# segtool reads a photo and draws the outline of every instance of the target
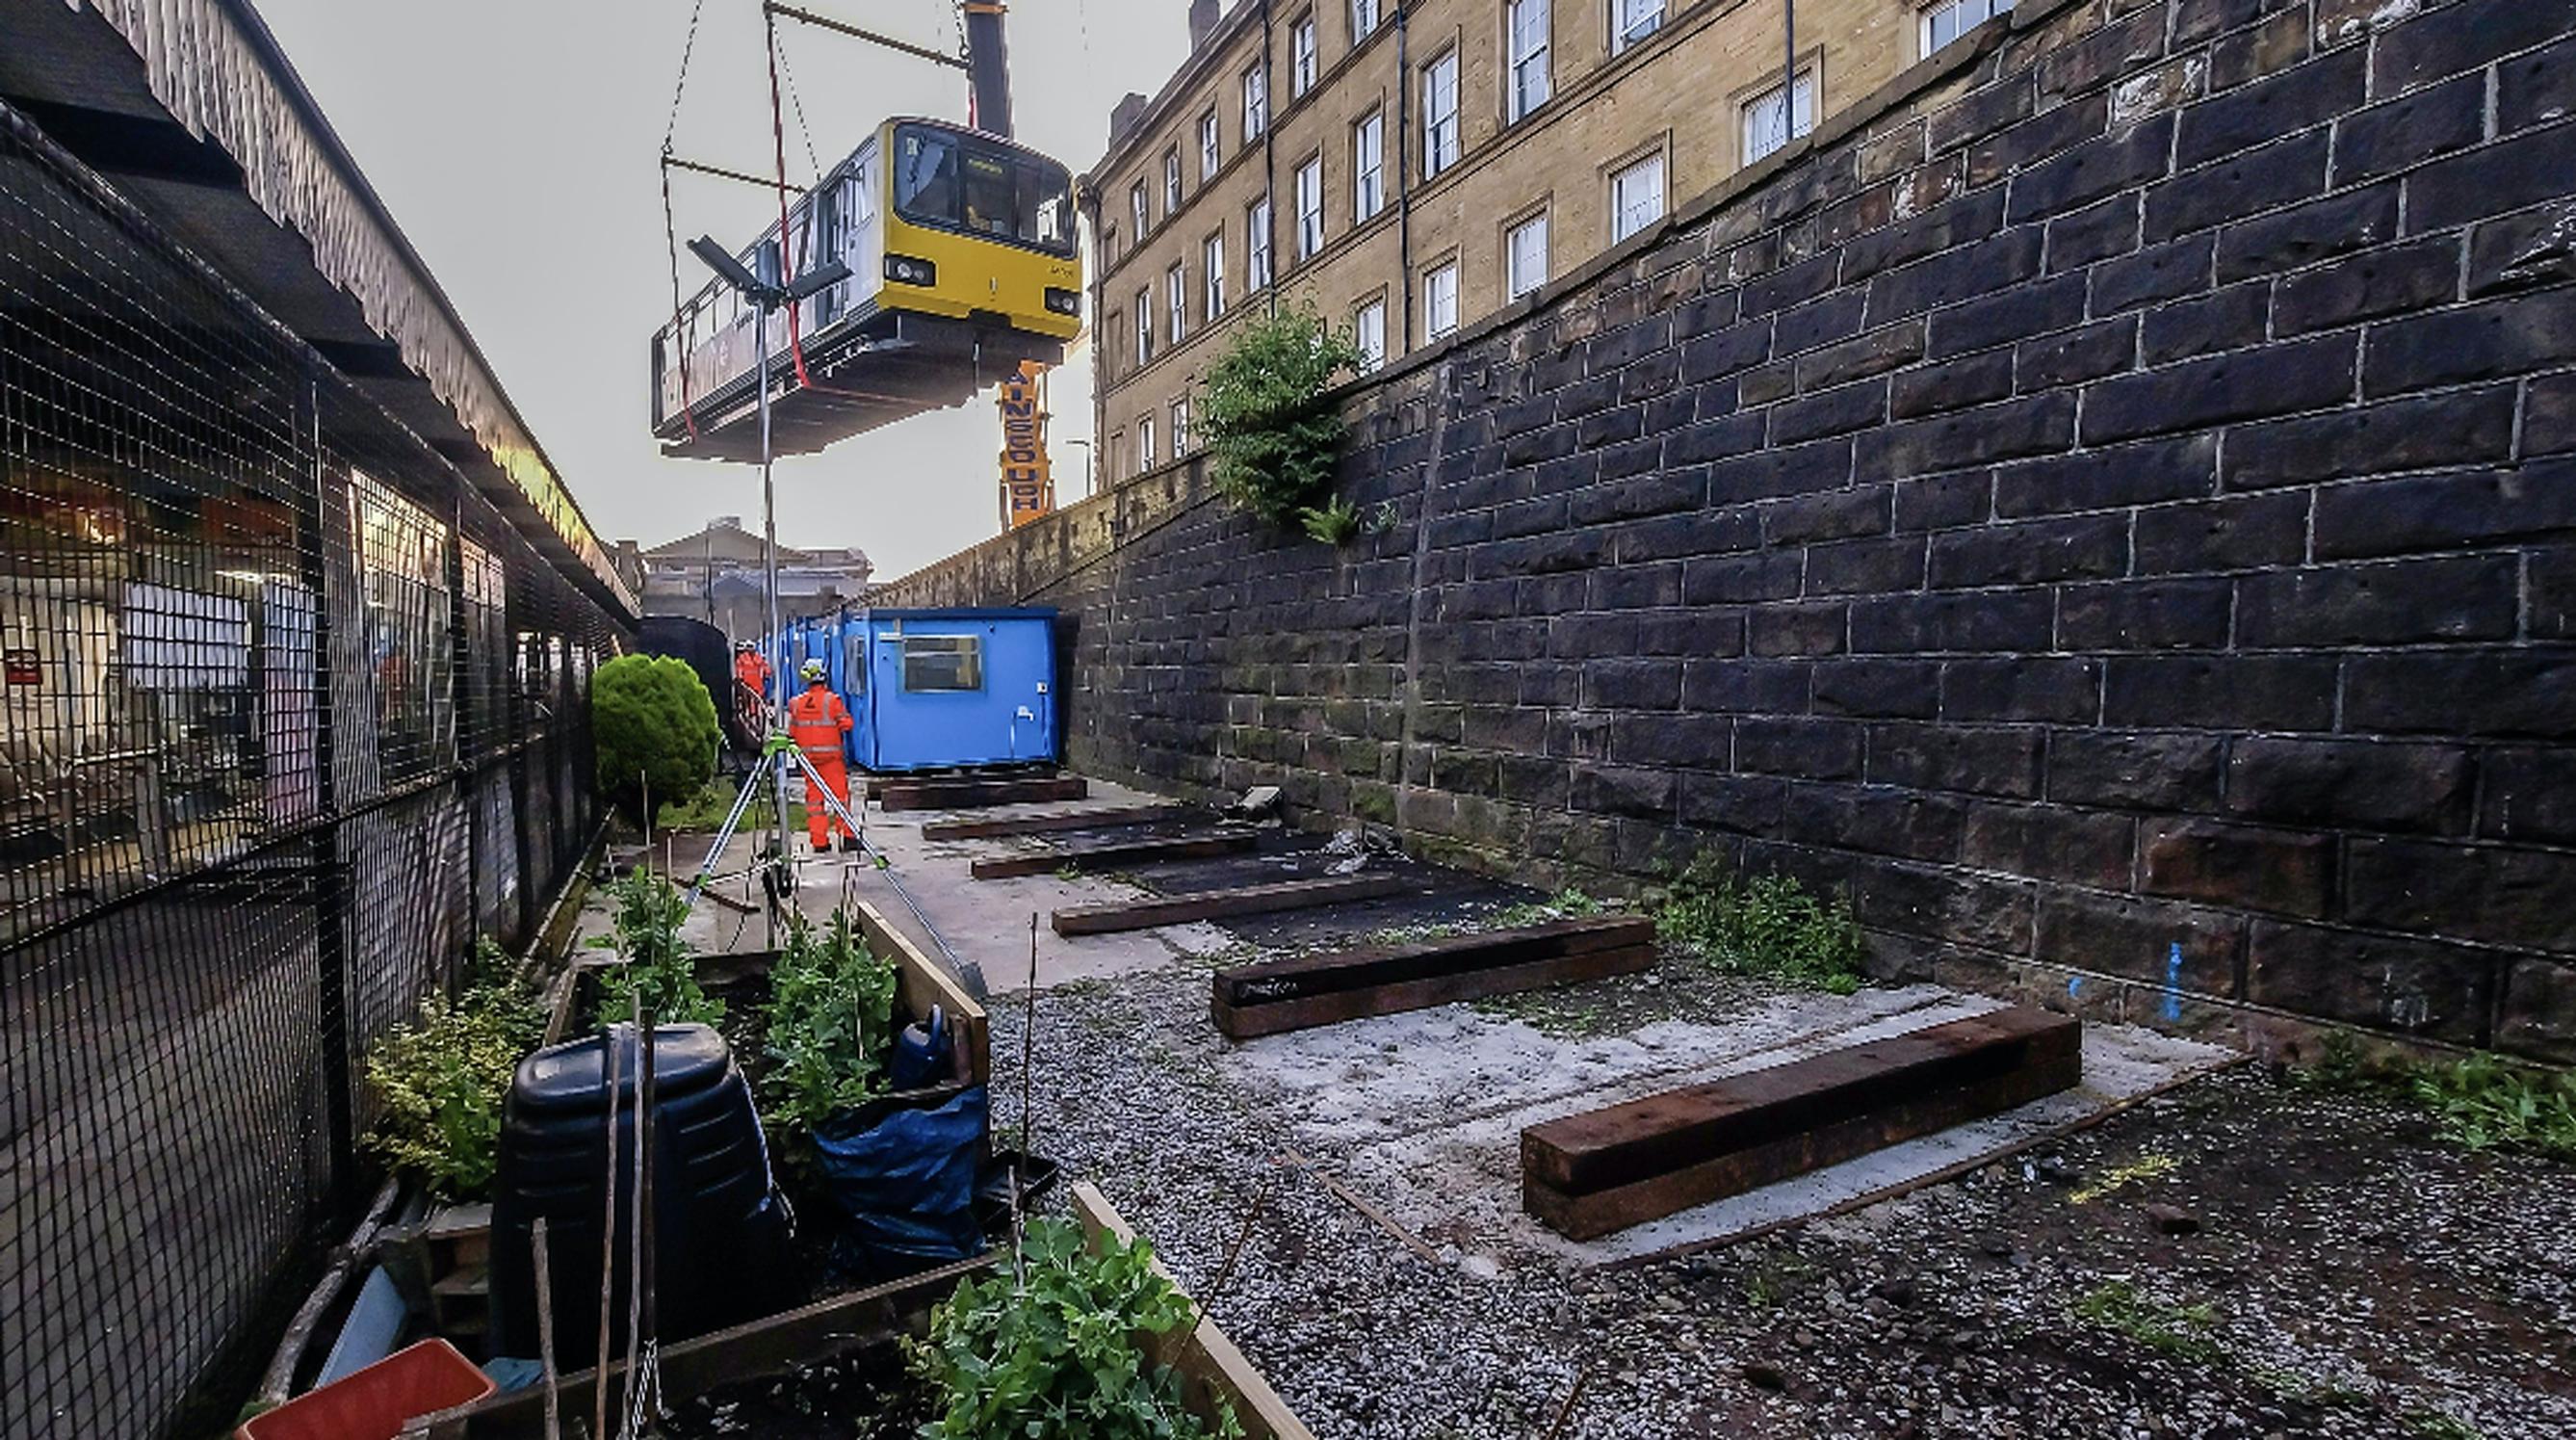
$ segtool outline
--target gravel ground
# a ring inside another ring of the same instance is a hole
[[[1286,1098],[1220,1063],[1224,1042],[1207,1022],[1204,966],[1047,990],[1038,1000],[1033,1093],[1038,1150],[1101,1186],[1193,1290],[1205,1290],[1250,1214],[1250,1241],[1212,1311],[1322,1439],[1545,1436],[1581,1377],[1565,1437],[1971,1436],[2001,1437],[2296,1436],[2564,1437],[2576,1434],[2576,1173],[2565,1166],[2451,1149],[2414,1113],[2282,1085],[2248,1067],[2196,1084],[2050,1146],[1914,1195],[1720,1252],[1608,1271],[1544,1264],[1489,1277],[1421,1258],[1285,1156],[1330,1169],[1337,1155],[1296,1135]],[[1514,1003],[1512,1013],[1546,1026],[1626,1025],[1647,1014],[1713,1013],[1758,991],[1744,981],[1693,977],[1675,960],[1658,986],[1620,980]],[[1021,998],[993,1000],[997,1141],[1017,1143]]]

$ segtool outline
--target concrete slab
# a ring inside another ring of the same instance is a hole
[[[1521,1212],[1518,1136],[1529,1124],[2003,1007],[2001,1001],[1921,985],[1855,994],[1776,996],[1716,1022],[1660,1021],[1620,1035],[1562,1038],[1463,1006],[1355,1022],[1238,1045],[1225,1061],[1248,1083],[1273,1089],[1298,1111],[1293,1124],[1319,1151],[1341,1154],[1338,1177],[1394,1221],[1481,1274],[1549,1262],[1599,1265],[1716,1242],[1782,1221],[1818,1213],[2084,1118],[2163,1084],[2224,1065],[2234,1052],[2129,1027],[2087,1026],[2083,1086],[2019,1109],[1591,1242],[1566,1241]]]
[[[846,899],[866,899],[934,959],[946,959],[995,994],[1025,990],[1031,969],[1030,916],[1038,916],[1036,971],[1040,990],[1209,959],[1239,946],[1233,936],[1209,923],[1067,941],[1044,924],[1053,909],[1143,898],[1147,891],[1109,876],[1038,876],[972,881],[969,866],[977,857],[1028,853],[1044,848],[1041,837],[931,841],[920,833],[928,821],[968,814],[985,818],[1166,803],[1170,797],[1094,780],[1087,799],[947,811],[863,812],[864,838],[888,863],[846,854],[810,855],[803,835],[796,836],[798,910],[819,920]],[[682,931],[704,953],[770,946],[766,918],[704,900]],[[711,836],[685,835],[673,838],[667,856],[682,884],[696,872]],[[740,874],[755,855],[754,836],[737,836],[718,867],[718,874]],[[583,935],[608,933],[605,902],[595,901],[583,914]],[[738,901],[758,902],[746,879],[735,878],[722,887]],[[666,863],[657,838],[655,864]]]

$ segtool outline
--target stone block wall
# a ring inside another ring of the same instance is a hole
[[[2576,1061],[2576,35],[2576,0],[2034,0],[1574,277],[1352,391],[1347,489],[1385,523],[1341,551],[1258,528],[1213,499],[1194,460],[894,584],[895,603],[1051,603],[1065,610],[1073,760],[1181,790],[1277,783],[1313,822],[1383,821],[1425,851],[1540,883],[1642,881],[1699,853],[1847,892],[1883,969],[2183,1027],[2282,1013]]]

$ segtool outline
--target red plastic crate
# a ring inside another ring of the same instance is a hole
[[[495,1383],[444,1339],[428,1338],[248,1421],[237,1432],[241,1440],[394,1440],[406,1420],[474,1402],[494,1392]]]

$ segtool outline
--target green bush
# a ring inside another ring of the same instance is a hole
[[[503,1109],[517,1062],[543,1038],[544,1015],[535,993],[516,979],[507,957],[488,938],[478,943],[474,968],[454,999],[436,993],[424,998],[418,1017],[371,1044],[364,1071],[382,1109],[365,1139],[366,1148],[396,1171],[449,1199],[466,1200],[487,1195],[494,1176]]]
[[[1793,877],[1778,873],[1744,879],[1703,858],[1694,862],[1672,882],[1656,911],[1658,930],[1665,939],[1696,951],[1721,967],[1742,973],[1762,974],[1847,995],[1859,987],[1865,946],[1847,902],[1814,894]]]
[[[1003,1436],[1050,1440],[1227,1440],[1243,1433],[1229,1409],[1214,1433],[1181,1406],[1177,1379],[1167,1367],[1149,1368],[1138,1341],[1195,1324],[1195,1307],[1152,1268],[1151,1250],[1143,1241],[1094,1254],[1072,1222],[1041,1219],[1029,1223],[1022,1244],[1024,1276],[965,1281],[933,1311],[928,1339],[912,1346],[915,1369],[940,1389],[938,1418],[921,1431],[924,1440],[986,1440]]]
[[[1214,482],[1222,494],[1267,523],[1325,529],[1345,539],[1359,527],[1355,509],[1344,519],[1326,507],[1345,425],[1325,394],[1337,377],[1360,363],[1360,352],[1349,334],[1332,330],[1311,308],[1287,307],[1243,322],[1207,374],[1201,430],[1212,458]]]
[[[685,662],[674,658],[628,654],[602,664],[593,679],[591,697],[597,780],[601,792],[630,823],[642,824],[646,786],[655,797],[678,798],[696,795],[713,776],[719,737],[716,711],[703,683]]]
[[[597,1019],[609,1023],[631,1018],[640,988],[643,1011],[657,1023],[719,1023],[725,1011],[724,1003],[706,996],[698,983],[691,948],[678,932],[689,910],[683,894],[668,880],[641,864],[614,885],[614,935],[608,940],[626,963],[602,971]]]
[[[777,1065],[769,1077],[774,1112],[809,1129],[840,1110],[854,1107],[882,1090],[893,1036],[897,976],[894,966],[875,957],[841,910],[836,910],[820,927],[793,918],[787,944],[771,973],[772,995],[767,1008],[767,1046]]]

